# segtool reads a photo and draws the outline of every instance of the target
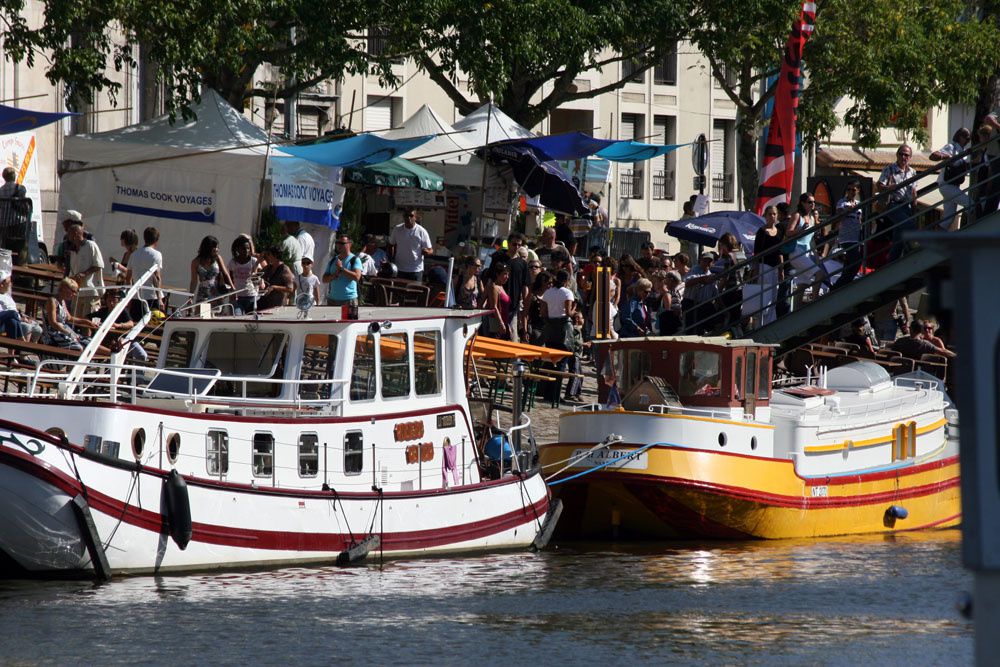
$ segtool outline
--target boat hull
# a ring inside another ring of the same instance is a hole
[[[167,492],[169,471],[116,459],[111,460],[37,430],[5,422],[0,437],[0,551],[32,573],[89,573],[93,571],[85,540],[86,530],[71,505],[81,495],[91,511],[98,538],[113,572],[128,574],[332,562],[344,551],[370,535],[380,536],[382,554],[389,556],[479,552],[530,547],[550,508],[548,491],[539,475],[512,477],[431,491],[337,493],[222,483],[209,479],[185,476],[191,519],[191,540],[182,548],[171,536]]]
[[[644,470],[613,469],[597,471],[552,487],[566,507],[557,534],[566,537],[623,537],[669,539],[693,537],[728,539],[751,538],[777,539],[817,537],[953,527],[960,523],[959,468],[957,454],[873,471],[836,476],[804,478],[796,474],[793,462],[678,447],[659,446],[646,449],[647,463]],[[542,452],[542,463],[566,459],[584,444],[548,445]],[[639,445],[615,445],[618,450],[638,449]],[[904,508],[907,518],[897,518],[898,508]]]

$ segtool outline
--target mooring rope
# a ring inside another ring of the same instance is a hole
[[[666,445],[670,443],[649,443],[609,461],[589,469],[580,472],[565,478],[550,482],[546,482],[549,487],[553,486],[579,478],[586,475],[600,470],[628,458],[641,453],[652,447],[659,445]]]

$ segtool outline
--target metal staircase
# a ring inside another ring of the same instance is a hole
[[[716,307],[707,321],[685,323],[687,331],[705,330],[707,324],[710,335],[732,335],[752,338],[759,342],[779,345],[777,357],[832,332],[880,307],[923,288],[933,279],[947,277],[950,272],[950,257],[937,247],[921,247],[909,242],[907,251],[898,258],[858,277],[850,283],[797,307],[792,311],[763,326],[758,324],[765,309],[771,303],[756,296],[744,297],[742,284],[763,257],[780,253],[780,248],[773,248],[736,264],[718,276],[717,284],[733,284],[715,299]],[[988,200],[991,191],[995,197],[1000,181],[1000,165],[995,164],[987,177],[967,179],[959,191],[972,197],[974,205],[966,210],[966,223],[960,231],[940,233],[961,234],[967,229],[1000,234],[1000,214],[993,203],[990,213],[976,213],[974,202]],[[873,242],[897,240],[903,230],[915,230],[926,210],[904,215],[896,213],[905,209],[905,205],[896,205],[870,217],[881,218],[877,230],[868,232],[862,245],[863,266],[871,265],[875,254]],[[987,145],[980,144],[915,176],[891,190],[885,190],[859,205],[868,214],[879,203],[888,199],[892,192],[902,190],[929,176],[935,176],[949,165],[967,156],[977,159]],[[838,224],[843,216],[835,214],[807,231],[787,238],[813,237]],[[940,189],[936,182],[918,190],[917,198]],[[782,281],[790,294],[801,288],[794,284],[792,276]],[[791,274],[788,258],[784,258],[785,274]],[[962,195],[952,191],[953,198]]]

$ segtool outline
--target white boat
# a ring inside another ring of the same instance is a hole
[[[0,407],[0,551],[33,573],[143,573],[353,560],[373,548],[388,556],[526,548],[543,544],[558,513],[539,474],[528,419],[507,431],[519,453],[488,466],[475,442],[462,362],[482,313],[421,308],[361,308],[357,320],[343,319],[341,308],[282,308],[256,316],[214,317],[208,314],[171,318],[165,323],[156,367],[128,365],[119,351],[105,364],[90,360],[91,348],[76,362],[45,360],[36,370],[0,373],[5,395]]]

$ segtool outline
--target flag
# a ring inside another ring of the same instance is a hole
[[[803,2],[799,21],[793,25],[783,57],[774,100],[774,109],[765,145],[756,205],[758,214],[762,214],[766,206],[790,201],[794,172],[794,153],[796,138],[797,109],[800,92],[802,56],[805,44],[814,29],[816,2]]]

